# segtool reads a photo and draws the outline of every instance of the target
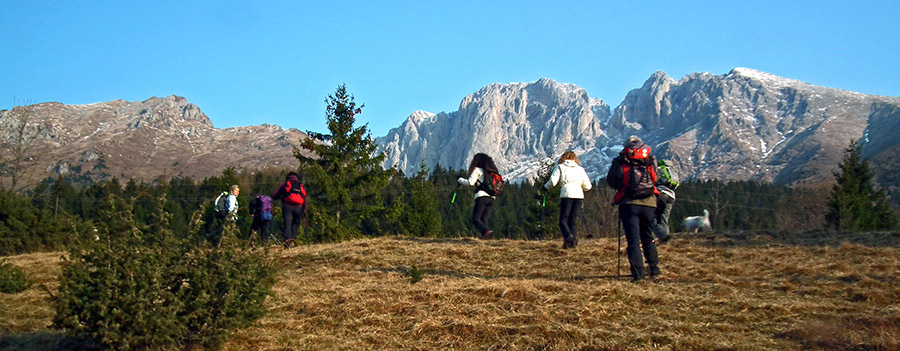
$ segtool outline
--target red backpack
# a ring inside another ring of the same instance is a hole
[[[620,162],[622,183],[614,197],[614,202],[617,204],[626,197],[633,199],[644,199],[659,193],[655,186],[657,178],[654,167],[655,161],[651,154],[651,148],[645,144],[640,144],[635,144],[625,147],[621,153]]]
[[[287,181],[285,184],[285,192],[288,194],[282,200],[295,205],[303,205],[305,202],[306,193],[303,184],[298,182],[292,181]]]
[[[494,196],[499,195],[502,191],[502,187],[504,186],[505,182],[501,175],[493,171],[485,170],[486,174],[485,177],[486,181],[479,181],[477,189],[485,192],[490,196]]]

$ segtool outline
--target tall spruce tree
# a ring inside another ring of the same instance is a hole
[[[841,230],[868,231],[897,229],[898,221],[889,204],[883,189],[876,188],[873,182],[873,174],[866,159],[861,157],[858,144],[853,140],[845,151],[845,155],[840,167],[841,173],[835,173],[837,183],[833,186],[826,216],[826,222],[830,227]]]
[[[295,148],[294,153],[310,178],[308,182],[312,198],[308,206],[310,214],[310,224],[321,231],[320,238],[327,240],[340,240],[364,234],[377,234],[383,223],[391,217],[380,193],[394,173],[394,169],[384,170],[381,165],[386,156],[382,153],[376,153],[376,145],[366,126],[354,127],[356,115],[361,114],[363,105],[357,106],[353,98],[342,83],[326,100],[326,120],[330,135],[309,132],[311,137],[302,141],[301,148],[314,153],[309,158]]]

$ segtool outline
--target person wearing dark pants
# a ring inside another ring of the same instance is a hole
[[[499,172],[492,158],[485,153],[479,153],[475,155],[470,163],[467,176],[458,178],[459,185],[476,186],[475,199],[475,206],[473,212],[472,222],[481,235],[481,239],[487,240],[492,237],[492,231],[489,225],[489,221],[493,208],[494,195],[487,193],[492,190],[487,186],[491,180],[491,173],[498,174]]]
[[[488,223],[493,210],[493,198],[489,196],[484,196],[475,199],[475,204],[472,217],[472,223],[480,233],[491,233]]]
[[[271,207],[271,198],[268,196],[262,195],[258,195],[249,201],[249,208],[252,219],[250,242],[252,246],[254,242],[253,233],[257,233],[261,244],[265,245],[269,238],[270,223],[272,218]]]
[[[550,179],[544,185],[544,189],[548,190],[557,184],[561,184],[560,199],[561,197],[559,225],[563,239],[563,249],[576,248],[578,241],[576,226],[576,221],[583,204],[584,192],[589,191],[592,187],[586,171],[582,168],[576,155],[573,151],[566,151],[561,157],[551,173]]]
[[[300,225],[305,215],[304,206],[283,202],[282,207],[282,212],[284,229],[283,240],[286,242],[295,242]]]
[[[658,253],[653,237],[652,228],[656,227],[656,211],[659,192],[655,186],[657,179],[656,162],[649,147],[638,137],[632,136],[626,142],[622,151],[618,157],[614,159],[609,169],[606,180],[609,186],[617,190],[612,203],[619,206],[619,216],[624,230],[627,243],[627,254],[633,281],[645,279],[644,258],[646,258],[649,268],[649,274],[652,279],[660,274]]]
[[[285,248],[290,248],[294,246],[300,224],[305,217],[307,205],[306,201],[307,193],[305,189],[304,184],[300,182],[299,175],[295,172],[290,172],[286,177],[285,181],[271,196],[272,200],[282,200],[282,211],[284,230],[282,236]]]
[[[575,248],[578,243],[578,239],[576,225],[576,220],[583,205],[583,199],[563,198],[560,201],[560,214],[559,225],[564,241],[563,248]]]
[[[630,266],[631,273],[634,280],[644,279],[648,272],[650,277],[655,277],[659,275],[659,269],[658,265],[659,261],[656,247],[650,228],[655,226],[656,208],[634,204],[623,204],[619,206],[619,216],[622,223],[627,245],[626,253]],[[649,268],[649,272],[644,271],[644,259],[645,257]]]

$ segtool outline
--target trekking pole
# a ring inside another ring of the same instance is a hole
[[[450,205],[447,212],[446,217],[449,222],[451,211],[452,213],[453,204],[455,203],[455,199],[459,188],[462,185],[458,184],[454,190],[453,194],[451,198]]]
[[[543,239],[543,230],[542,226],[544,221],[545,215],[545,208],[547,192],[546,191],[542,191],[543,194],[541,204],[541,212],[540,219],[538,225],[538,227],[542,237]]]
[[[306,210],[306,206],[304,204],[303,219],[304,235],[307,246],[311,244],[309,240],[308,231],[308,225],[307,216],[308,214]]]
[[[269,234],[271,239],[277,244],[275,245],[281,246],[283,245],[282,241],[276,237],[273,233],[270,232]]]
[[[617,270],[616,279],[620,279],[620,265],[621,243],[621,218],[617,218]],[[617,216],[619,211],[617,207]]]

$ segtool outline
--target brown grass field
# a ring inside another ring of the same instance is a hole
[[[658,280],[633,283],[627,277],[617,278],[616,238],[583,239],[576,250],[561,250],[561,241],[529,241],[385,237],[270,251],[280,268],[274,294],[267,302],[270,313],[253,327],[233,334],[224,350],[809,350],[900,350],[900,233],[803,233],[738,232],[705,234],[681,234],[660,249],[662,276]],[[36,285],[21,294],[0,294],[0,350],[52,350],[63,334],[48,327],[52,317],[47,290],[55,290],[61,253],[38,253],[4,258],[25,270]],[[620,272],[627,275],[628,268],[623,254]]]

